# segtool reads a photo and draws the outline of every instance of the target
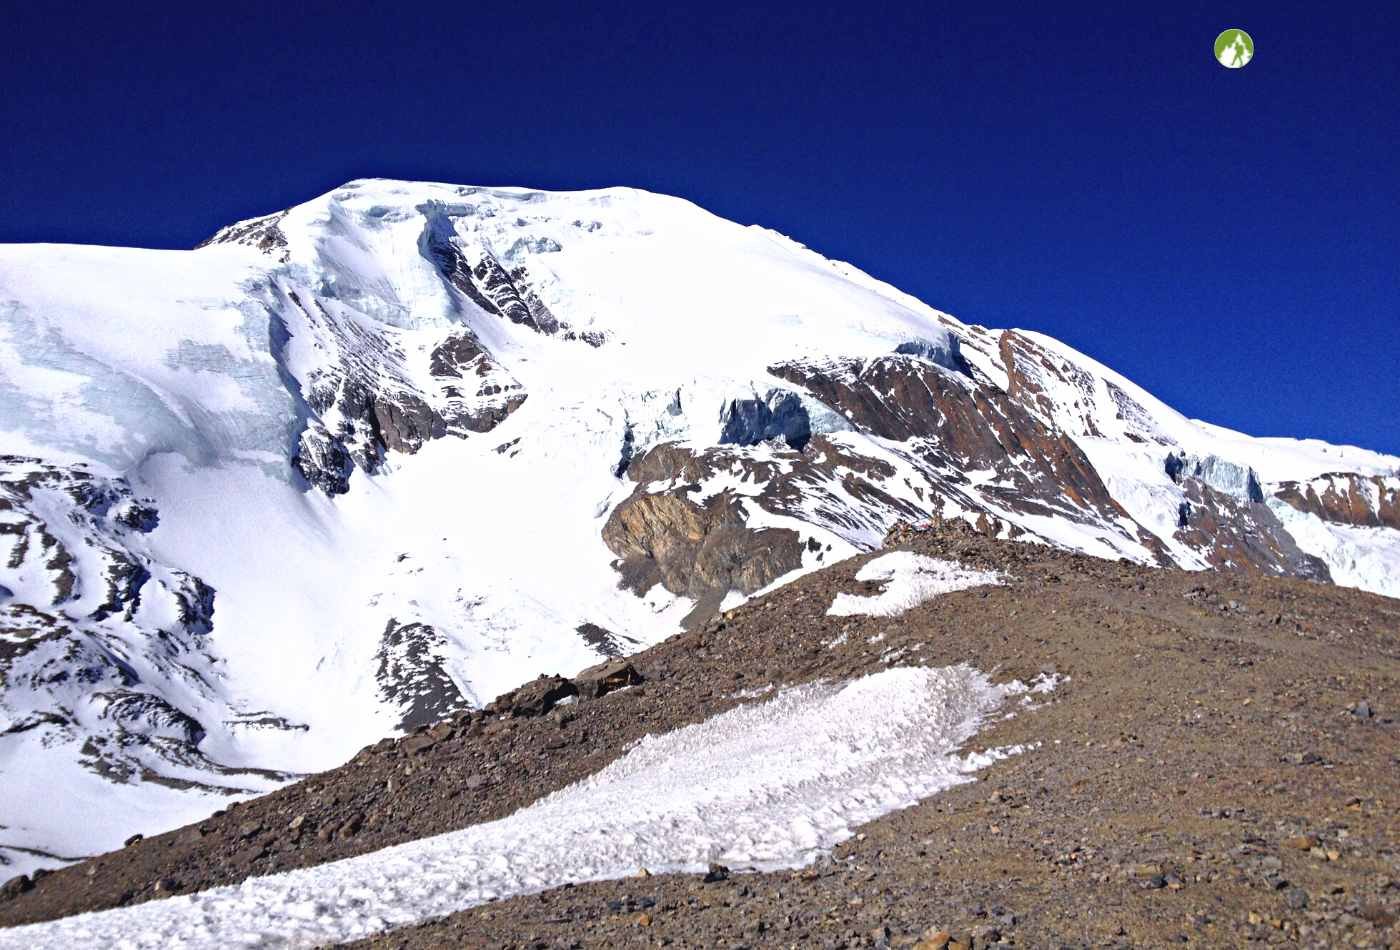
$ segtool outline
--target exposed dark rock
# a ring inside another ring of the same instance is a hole
[[[626,473],[635,453],[635,430],[629,421],[625,424],[619,460],[613,471],[614,476],[620,478]]]
[[[559,322],[528,286],[526,273],[522,264],[509,271],[484,247],[472,248],[471,258],[452,225],[451,209],[439,202],[430,202],[418,207],[425,219],[425,228],[419,243],[420,253],[434,264],[447,283],[462,293],[481,309],[546,334],[555,334],[560,328]]]
[[[514,717],[532,717],[544,715],[562,701],[579,694],[579,688],[571,681],[559,676],[542,676],[500,697],[486,708],[486,712],[497,713],[505,712]]]
[[[18,875],[7,880],[0,887],[0,900],[11,900],[33,889],[34,884],[28,875]]]
[[[601,654],[608,657],[619,657],[630,651],[629,647],[635,646],[635,642],[630,638],[620,638],[617,634],[593,623],[585,622],[576,627],[576,631],[585,642]]]
[[[1322,560],[1301,550],[1275,514],[1266,504],[1247,501],[1218,489],[1194,476],[1183,475],[1180,481],[1188,499],[1182,503],[1176,539],[1202,553],[1213,566],[1226,569],[1249,567],[1322,581],[1331,581],[1330,570]]]
[[[286,238],[279,226],[287,211],[277,213],[243,221],[219,230],[212,236],[196,245],[196,249],[217,244],[233,244],[249,246],[274,255],[280,260],[286,260]]]
[[[380,470],[388,452],[416,453],[428,440],[491,431],[527,398],[522,386],[496,363],[469,329],[458,327],[446,332],[429,354],[431,384],[413,378],[400,347],[386,331],[356,325],[351,328],[329,317],[319,299],[304,300],[293,292],[287,296],[287,304],[300,310],[304,320],[337,343],[324,363],[303,380],[289,382],[304,399],[310,413],[293,454],[292,465],[314,487],[332,495],[344,493],[355,468],[371,474]]]
[[[400,728],[407,730],[444,719],[456,712],[470,708],[474,704],[460,690],[443,667],[442,654],[443,638],[433,627],[420,623],[400,623],[392,618],[386,626],[376,657],[377,663],[376,676],[381,696],[401,709]]]
[[[1330,473],[1306,482],[1288,481],[1279,483],[1274,496],[1297,510],[1309,513],[1331,523],[1368,527],[1387,527],[1400,530],[1400,475],[1386,476],[1365,476],[1349,473]]]
[[[644,679],[627,660],[615,659],[589,668],[579,673],[573,681],[579,695],[588,699],[595,699],[620,689],[641,683]]]
[[[318,419],[309,421],[299,438],[298,449],[292,459],[293,468],[311,485],[328,495],[343,494],[349,490],[349,479],[355,468],[353,461],[343,441],[332,436]]]
[[[1008,394],[929,363],[885,356],[871,361],[843,360],[778,364],[769,368],[773,374],[801,386],[859,428],[879,437],[906,443],[933,485],[961,507],[975,511],[984,505],[962,488],[968,470],[994,471],[998,477],[992,497],[1012,510],[1097,524],[1119,525],[1127,517],[1078,445],[1068,434],[1051,428]],[[1141,528],[1129,537],[1166,560],[1163,544]],[[879,492],[878,484],[868,484],[864,491]],[[937,499],[929,498],[929,511],[937,507]],[[906,511],[892,514],[896,517],[917,514]]]

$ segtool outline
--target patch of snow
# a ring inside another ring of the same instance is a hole
[[[958,751],[1007,698],[1027,692],[1023,684],[996,685],[967,664],[938,669],[910,667],[889,669],[843,684],[819,683],[788,689],[767,702],[745,705],[668,734],[646,737],[607,768],[504,819],[342,860],[185,896],[0,931],[0,949],[111,945],[130,947],[308,946],[346,941],[465,909],[487,901],[574,883],[629,876],[641,868],[662,872],[697,872],[713,862],[765,870],[803,866],[854,834],[857,827],[969,779],[972,772],[1020,749],[1001,749],[973,755]]]
[[[978,586],[1002,584],[1004,579],[998,572],[970,569],[956,562],[938,559],[905,551],[894,551],[867,562],[855,576],[856,581],[885,583],[885,589],[872,597],[839,592],[826,614],[833,616],[865,615],[887,617],[899,615],[916,606],[943,594]]]

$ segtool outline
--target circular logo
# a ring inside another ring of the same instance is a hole
[[[1240,29],[1233,28],[1225,30],[1218,35],[1214,44],[1214,51],[1217,61],[1223,66],[1230,69],[1240,69],[1252,60],[1254,53],[1254,42],[1248,33]]]

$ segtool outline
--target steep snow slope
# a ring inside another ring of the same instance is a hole
[[[721,220],[682,200],[622,188],[572,194],[359,180],[291,210],[230,226],[193,253],[31,245],[0,248],[0,705],[0,857],[21,868],[115,846],[129,833],[163,827],[230,794],[253,794],[295,772],[329,767],[380,735],[477,703],[540,672],[567,672],[669,635],[689,613],[700,617],[810,568],[876,545],[897,518],[961,517],[995,531],[1111,557],[1196,567],[1247,565],[1394,592],[1400,588],[1400,533],[1370,481],[1400,472],[1400,459],[1320,443],[1254,439],[1186,419],[1098,363],[1040,335],[967,326],[878,281],[769,231]],[[63,793],[73,768],[121,784],[125,799]],[[128,526],[91,499],[91,483],[152,513]],[[158,713],[106,715],[113,690]],[[170,605],[207,591],[207,609],[182,613]],[[1310,495],[1296,486],[1327,476],[1340,488]],[[47,788],[71,809],[34,807]]]

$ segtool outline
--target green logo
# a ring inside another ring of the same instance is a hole
[[[1219,34],[1214,43],[1214,51],[1217,61],[1223,66],[1230,69],[1242,68],[1252,60],[1254,53],[1254,42],[1249,34],[1242,30],[1233,28],[1225,30]]]

